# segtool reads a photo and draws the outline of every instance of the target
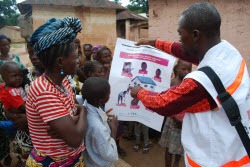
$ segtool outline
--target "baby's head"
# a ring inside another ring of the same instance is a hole
[[[89,77],[84,83],[81,91],[83,98],[87,100],[88,103],[96,107],[98,107],[107,103],[109,99],[110,95],[110,86],[107,80],[103,78],[97,77]]]
[[[1,65],[0,70],[1,75],[7,87],[17,87],[15,88],[21,87],[21,86],[23,82],[23,72],[19,64],[18,64],[14,62],[5,62],[5,63]]]

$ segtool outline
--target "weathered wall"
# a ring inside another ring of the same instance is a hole
[[[19,31],[4,27],[1,29],[0,30],[0,34],[3,34],[11,39],[12,42],[23,42],[25,41],[24,38],[21,37],[21,32]]]
[[[80,18],[82,22],[82,32],[78,34],[77,38],[80,38],[81,44],[88,43],[94,45],[101,44],[110,47],[113,51],[116,40],[116,9],[109,9],[87,8],[78,7],[56,6],[52,6],[34,5],[32,9],[33,21],[34,29],[38,28],[41,25],[51,18],[54,17],[58,19],[61,19],[67,16],[74,16]]]
[[[247,63],[249,70],[250,68],[250,49],[249,45],[250,27],[250,0],[209,0],[210,3],[214,4],[220,13],[222,18],[221,34],[222,38],[228,41],[232,44],[238,49],[245,59]],[[149,35],[150,38],[158,38],[171,40],[175,41],[179,40],[177,30],[177,26],[179,17],[183,10],[193,3],[200,1],[198,0],[149,0]]]

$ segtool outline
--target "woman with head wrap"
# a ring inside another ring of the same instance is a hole
[[[76,106],[75,101],[74,94],[66,78],[67,75],[74,75],[77,69],[77,65],[78,61],[73,41],[76,37],[77,33],[81,31],[81,22],[78,18],[72,17],[67,17],[61,20],[52,19],[47,22],[36,30],[32,35],[30,39],[30,43],[45,69],[45,74],[35,80],[30,86],[26,104],[26,110],[30,135],[34,148],[27,159],[26,166],[34,167],[39,166],[69,166],[73,167],[80,166],[84,166],[81,154],[85,147],[83,142],[86,123],[86,112],[84,108],[80,106]]]
[[[103,47],[102,45],[95,45],[97,46],[93,46],[91,50],[91,56],[93,60],[96,60],[96,57],[97,51]]]

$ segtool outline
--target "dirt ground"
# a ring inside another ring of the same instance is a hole
[[[131,167],[129,166],[136,167],[164,167],[165,165],[164,159],[165,153],[165,149],[160,146],[160,145],[155,143],[151,148],[150,146],[150,150],[147,154],[143,154],[141,149],[137,152],[134,152],[132,148],[134,144],[135,141],[128,141],[124,139],[121,139],[121,144],[120,142],[121,147],[125,149],[127,153],[127,156],[123,158],[121,157],[119,158],[123,159],[117,162],[117,167]],[[31,66],[31,64],[29,60],[28,53],[26,52],[25,45],[24,43],[18,44],[12,44],[11,49],[11,53],[13,53],[18,54],[21,60],[25,66]],[[184,163],[183,158],[180,163],[179,167],[185,167]]]

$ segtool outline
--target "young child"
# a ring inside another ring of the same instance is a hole
[[[86,79],[90,77],[100,77],[104,78],[105,77],[105,73],[103,65],[100,62],[96,61],[89,61],[83,66],[82,66],[81,70],[82,70],[86,78]]]
[[[84,66],[83,65],[81,70],[82,70],[86,79],[90,77],[98,77],[105,78],[105,73],[103,65],[100,62],[96,61],[89,61]],[[122,148],[120,147],[119,140],[123,135],[123,122],[120,121],[119,123],[117,136],[116,141],[118,151],[119,155],[124,156],[126,156],[126,151]],[[99,106],[104,110],[104,105]]]
[[[0,85],[0,99],[2,102],[6,110],[13,111],[20,113],[25,113],[25,108],[26,94],[24,90],[21,86],[23,82],[23,72],[21,68],[17,63],[13,62],[6,62],[1,66],[0,71],[1,75],[5,83]]]
[[[96,55],[98,50],[104,46],[101,45],[95,45],[97,46],[93,46],[91,50],[91,56],[93,60],[96,60]]]
[[[105,72],[105,78],[108,79],[109,77],[110,70],[111,66],[112,58],[112,53],[110,49],[108,47],[104,46],[98,50],[96,56],[96,60],[100,62],[102,65],[103,63],[103,65]]]
[[[161,138],[159,143],[162,147],[166,147],[165,156],[165,163],[166,167],[171,167],[173,156],[175,155],[174,167],[178,167],[180,159],[184,152],[183,148],[181,144],[181,136],[182,120],[184,116],[184,112],[173,117],[168,117],[166,120],[163,130]],[[171,80],[171,85],[172,87],[180,85],[182,81],[187,74],[191,72],[192,67],[191,63],[183,62],[185,61],[178,60],[177,63],[174,68],[174,72],[175,78]]]
[[[115,140],[116,140],[116,135],[118,123],[117,118],[113,116],[111,120],[108,119],[107,113],[103,112],[99,105],[104,105],[108,102],[110,94],[110,86],[107,80],[103,78],[97,77],[91,77],[85,81],[81,91],[82,95],[85,100],[84,105],[88,111],[87,116],[87,130],[85,140],[86,146],[86,150],[84,153],[84,160],[87,167],[114,167],[115,163],[118,159],[118,155],[117,148]]]
[[[15,113],[25,113],[25,107],[26,95],[23,88],[21,86],[23,82],[23,72],[20,65],[14,62],[6,62],[2,64],[0,69],[0,73],[4,82],[4,83],[0,85],[0,100],[2,101],[4,108],[10,112]],[[14,151],[13,150],[13,141],[15,137],[17,131],[12,121],[0,121],[0,126],[5,126],[1,128],[6,132],[6,135],[10,136],[10,152]]]

